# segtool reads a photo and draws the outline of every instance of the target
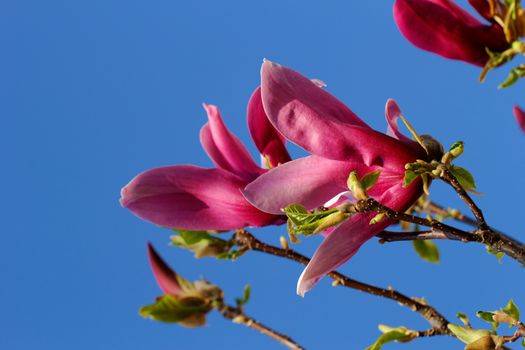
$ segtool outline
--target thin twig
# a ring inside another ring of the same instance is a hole
[[[288,336],[274,330],[252,318],[244,313],[241,308],[223,304],[218,307],[218,311],[222,314],[222,316],[233,321],[235,323],[243,324],[248,327],[256,330],[274,339],[284,345],[293,350],[304,350],[304,348]]]
[[[380,238],[379,242],[380,244],[399,241],[429,240],[457,240],[459,239],[455,236],[445,233],[432,230],[426,230],[428,231],[405,232],[400,232],[384,231],[377,235],[376,236]]]
[[[483,214],[481,210],[472,199],[456,178],[448,169],[445,168],[441,170],[440,179],[446,182],[452,186],[458,195],[467,205],[473,214],[477,221],[479,228],[483,230],[489,229]]]
[[[453,334],[447,328],[449,321],[434,308],[419,301],[408,297],[392,289],[385,289],[367,284],[350,278],[336,271],[332,271],[326,275],[333,279],[339,285],[361,291],[370,294],[383,297],[394,301],[420,314],[424,319],[430,323],[434,330],[431,335],[449,335]],[[258,251],[295,261],[303,265],[307,265],[310,261],[308,258],[290,249],[282,249],[262,242],[247,231],[243,229],[238,229],[235,233],[233,240],[235,244],[244,249]]]

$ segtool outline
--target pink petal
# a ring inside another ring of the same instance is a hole
[[[240,189],[245,187],[246,183],[240,178],[222,169],[206,169],[190,165],[178,165],[157,168],[149,170],[138,175],[121,191],[121,204],[139,217],[160,226],[192,230],[229,230],[249,226],[263,226],[271,223],[277,218],[262,212],[250,205],[240,193]]]
[[[209,122],[202,127],[200,135],[201,143],[206,152],[217,167],[226,170],[239,176],[249,182],[254,179],[263,172],[254,161],[240,140],[227,129],[223,121],[218,108],[216,106],[203,104],[208,116]]]
[[[524,111],[517,106],[514,106],[514,114],[517,122],[521,129],[525,132],[525,111]]]
[[[302,75],[290,69],[265,60],[262,67],[262,97],[264,108],[272,124],[288,139],[316,155],[335,160],[350,160],[363,163],[369,166],[377,165],[389,168],[403,167],[407,160],[419,157],[411,149],[401,142],[371,129],[350,110],[334,97]]]
[[[148,259],[155,278],[160,288],[164,293],[168,294],[177,295],[183,292],[180,286],[178,281],[176,272],[172,270],[158,254],[151,244],[152,243],[148,243]]]
[[[496,25],[488,26],[483,24],[453,2],[449,0],[396,0],[394,7],[394,18],[400,30],[405,37],[416,46],[422,49],[427,50],[448,58],[462,60],[483,67],[488,58],[485,47],[498,52],[508,47],[501,27]]]
[[[337,269],[341,265],[351,258],[365,242],[379,233],[393,222],[389,220],[384,220],[371,226],[369,222],[376,214],[368,214],[356,214],[338,227],[326,237],[318,248],[311,260],[299,278],[297,286],[297,294],[302,296],[316,285],[321,278],[327,273]]]
[[[339,193],[347,190],[346,183],[349,173],[354,170],[364,174],[376,170],[359,163],[344,162],[315,156],[310,156],[292,161],[273,169],[255,180],[244,189],[243,193],[247,200],[262,211],[274,214],[282,214],[281,209],[291,204],[298,203],[309,209],[319,207]]]
[[[267,157],[272,167],[280,165],[292,160],[286,149],[285,144],[285,138],[277,132],[273,126],[269,121],[262,104],[261,93],[260,87],[258,87],[252,95],[248,104],[248,109],[247,113],[248,119],[248,125],[250,133],[255,144],[263,157]]]

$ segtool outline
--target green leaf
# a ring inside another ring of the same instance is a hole
[[[437,263],[440,261],[439,252],[438,248],[434,242],[430,240],[415,240],[411,242],[413,242],[413,246],[418,255],[424,260],[431,263]]]
[[[417,337],[417,332],[408,329],[404,327],[392,328],[384,325],[380,325],[379,327],[383,334],[375,341],[376,342],[364,350],[379,350],[386,344],[394,341],[407,342]]]
[[[458,141],[454,143],[453,143],[448,152],[455,158],[459,157],[463,152],[464,150],[464,144],[462,141]]]
[[[494,312],[478,311],[476,314],[477,317],[481,319],[490,323],[492,323],[494,322],[493,315],[494,317]]]
[[[232,246],[231,242],[214,236],[205,231],[189,231],[176,229],[175,231],[179,233],[179,235],[170,236],[172,240],[171,245],[177,246],[194,252],[196,258],[200,258],[208,256],[219,256],[229,251]]]
[[[238,307],[245,305],[249,300],[251,294],[251,290],[250,285],[247,285],[244,287],[243,296],[242,298],[236,298],[235,300]]]
[[[485,336],[490,335],[490,332],[486,330],[479,330],[469,329],[465,327],[453,324],[448,324],[448,329],[460,340],[467,344],[472,343],[481,338]]]
[[[492,312],[482,311],[478,311],[476,314],[477,317],[491,324],[492,328],[492,332],[490,333],[496,334],[497,329],[499,326],[499,322],[495,321],[494,317],[496,313]]]
[[[198,314],[204,314],[211,310],[210,306],[208,304],[204,299],[196,297],[187,297],[179,299],[172,295],[167,294],[158,298],[154,304],[142,307],[139,311],[139,313],[142,317],[164,322],[173,323],[177,323]]]
[[[475,181],[471,173],[465,169],[461,167],[455,166],[453,166],[449,169],[452,174],[458,181],[462,187],[466,190],[475,189],[476,187]]]
[[[405,172],[403,186],[405,188],[409,186],[412,182],[414,182],[419,175],[415,173],[416,172],[410,170],[406,170]]]
[[[520,312],[518,308],[514,303],[512,299],[510,299],[508,303],[502,311],[512,317],[516,322],[520,320]]]
[[[486,249],[489,254],[496,256],[498,263],[502,263],[501,262],[502,257],[505,255],[503,252],[499,252],[492,249],[490,246],[486,245]]]
[[[504,82],[503,82],[497,87],[500,88],[505,88],[509,87],[513,85],[521,78],[525,77],[525,66],[521,65],[517,67],[516,67],[510,71],[507,77]]]
[[[316,234],[330,227],[338,224],[348,218],[350,214],[341,212],[336,208],[309,213],[301,204],[292,204],[282,210],[288,216],[288,230],[293,243],[294,241],[295,235],[299,234],[308,235]]]
[[[376,170],[368,173],[362,177],[361,182],[362,186],[367,190],[368,190],[374,186],[377,182],[379,178],[379,176],[381,172],[380,170]]]

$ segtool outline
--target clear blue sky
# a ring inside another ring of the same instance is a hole
[[[219,105],[227,124],[257,156],[245,126],[245,109],[249,95],[258,84],[260,64],[265,57],[327,82],[328,88],[374,128],[386,130],[383,111],[387,98],[394,97],[417,130],[432,134],[447,145],[457,140],[465,140],[466,152],[459,162],[474,172],[482,197],[477,198],[491,224],[525,240],[524,207],[525,138],[513,120],[511,105],[525,102],[523,81],[507,91],[495,89],[505,74],[492,72],[483,86],[476,82],[479,69],[417,50],[402,38],[393,22],[390,1],[179,1],[55,1],[4,0],[0,5],[0,141],[2,197],[0,204],[2,223],[0,264],[2,313],[0,320],[0,348],[5,349],[216,349],[281,349],[280,345],[253,331],[211,315],[207,327],[191,330],[142,319],[136,311],[160,294],[146,262],[146,241],[151,240],[174,268],[189,279],[204,277],[222,286],[229,301],[241,294],[244,283],[251,283],[253,297],[246,310],[256,318],[286,332],[309,349],[345,348],[362,349],[378,336],[377,323],[423,329],[427,325],[418,316],[392,302],[341,288],[332,288],[326,279],[303,299],[295,295],[295,285],[302,268],[294,263],[252,252],[237,262],[194,260],[190,253],[167,246],[169,232],[139,220],[118,204],[119,191],[136,173],[155,166],[186,163],[212,166],[199,145],[198,132],[207,119],[201,105],[202,101]],[[501,265],[479,245],[439,242],[443,261],[437,266],[420,261],[409,244],[380,245],[373,239],[341,270],[352,277],[382,286],[392,285],[410,296],[423,296],[452,320],[458,310],[473,315],[477,309],[497,309],[511,297],[525,310],[525,271],[507,257]],[[409,345],[389,345],[390,349],[425,349],[462,348],[454,339],[420,339]],[[436,201],[465,209],[447,187],[433,186]],[[256,231],[261,238],[274,244],[285,231],[282,226]],[[314,236],[296,248],[310,255],[321,239]],[[295,157],[304,154],[293,147]]]

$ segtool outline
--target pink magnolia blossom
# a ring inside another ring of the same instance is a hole
[[[191,230],[229,230],[249,226],[259,227],[278,222],[283,217],[262,212],[251,205],[240,192],[248,183],[267,171],[256,164],[238,138],[227,129],[216,106],[204,104],[209,120],[201,129],[200,138],[202,146],[217,168],[208,169],[192,165],[178,165],[161,167],[148,170],[136,176],[121,191],[121,204],[139,217],[160,226]],[[262,107],[259,87],[252,96],[248,105],[248,122],[256,144],[261,153],[265,164],[271,167],[290,160],[283,137],[279,135],[269,122]]]
[[[525,131],[525,111],[524,111],[520,108],[518,106],[514,106],[514,113],[516,120],[523,131],[524,133]]]
[[[451,59],[461,60],[479,66],[484,66],[489,57],[486,51],[486,47],[493,51],[504,51],[509,45],[505,38],[504,32],[501,26],[493,22],[490,13],[489,3],[485,0],[469,0],[470,4],[476,9],[481,16],[488,20],[491,24],[484,24],[450,0],[396,0],[394,6],[394,17],[400,31],[411,43],[420,48]]]
[[[375,131],[336,98],[299,73],[277,64],[267,61],[262,65],[262,101],[268,117],[277,130],[289,140],[309,151],[312,155],[289,162],[257,178],[245,188],[244,195],[255,207],[277,216],[288,205],[298,203],[310,210],[324,205],[327,201],[348,190],[347,179],[351,171],[357,171],[359,177],[376,170],[381,171],[378,181],[369,191],[369,195],[385,205],[401,211],[405,210],[418,199],[422,192],[420,180],[403,189],[404,165],[418,159],[427,160],[427,155],[421,146],[400,133],[396,122],[401,112],[393,100],[388,101],[386,107],[386,117],[388,124],[388,135]],[[327,273],[335,269],[354,255],[362,244],[392,224],[393,220],[383,220],[373,225],[368,224],[376,213],[364,213],[354,215],[335,228],[323,241],[299,279],[297,291],[301,296],[310,289]]]

